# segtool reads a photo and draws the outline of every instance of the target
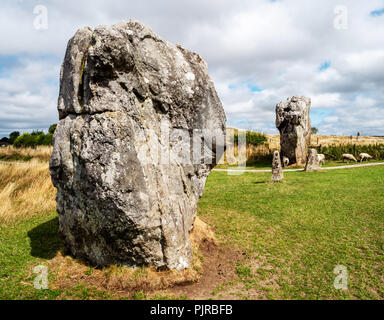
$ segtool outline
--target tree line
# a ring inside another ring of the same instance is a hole
[[[33,148],[39,146],[49,146],[53,144],[53,136],[57,126],[57,124],[54,124],[49,127],[47,135],[42,131],[34,131],[31,133],[20,133],[19,131],[15,131],[10,134],[8,138],[1,138],[1,142],[10,144],[17,148],[26,147],[31,147]]]

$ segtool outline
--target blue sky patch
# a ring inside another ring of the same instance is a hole
[[[245,82],[238,84],[231,84],[227,87],[229,87],[229,89],[235,90],[245,86],[252,92],[259,92],[264,91],[258,85],[254,84],[253,80],[251,79],[250,79]]]
[[[320,109],[311,109],[311,118],[312,126],[317,127],[322,122],[324,118],[331,116],[333,113],[333,108],[324,108]],[[320,127],[319,129],[321,129]]]
[[[260,92],[264,90],[262,89],[257,85],[256,85],[254,80],[252,79],[248,79],[246,83],[248,88],[251,92]]]
[[[326,61],[320,65],[319,70],[320,71],[324,71],[328,69],[331,65],[331,61]]]
[[[251,92],[260,92],[263,90],[257,86],[250,83],[247,84],[247,85]]]
[[[3,72],[3,68],[0,67],[0,79],[3,78],[8,78],[11,76],[8,74],[4,71]]]
[[[12,67],[18,64],[18,60],[19,60],[17,56],[15,55],[0,55],[0,68],[5,67]]]
[[[374,17],[379,16],[380,16],[384,15],[384,8],[380,9],[378,9],[370,12],[370,15]]]
[[[11,69],[17,65],[19,63],[18,60],[17,56],[11,55],[0,55],[0,78],[10,78],[10,69]]]

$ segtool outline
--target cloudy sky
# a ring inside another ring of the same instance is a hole
[[[384,0],[325,0],[319,1],[297,0],[173,0],[113,0],[109,1],[87,0],[40,0],[2,0],[0,6],[0,136],[6,136],[13,130],[25,131],[48,128],[50,124],[57,122],[56,108],[59,85],[59,72],[69,38],[81,27],[115,23],[122,20],[137,19],[148,25],[163,38],[197,52],[207,61],[210,73],[227,114],[229,126],[271,133],[277,132],[274,126],[276,104],[292,95],[306,95],[312,98],[311,116],[313,125],[319,128],[321,134],[355,134],[358,130],[364,135],[384,135]]]

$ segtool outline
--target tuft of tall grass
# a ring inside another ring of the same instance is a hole
[[[24,220],[46,212],[54,211],[56,208],[56,202],[55,200],[56,190],[52,185],[47,161],[45,163],[35,160],[29,162],[13,164],[0,163],[0,226],[12,224],[20,220]]]

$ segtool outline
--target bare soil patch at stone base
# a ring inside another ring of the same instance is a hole
[[[238,251],[226,245],[219,245],[212,243],[207,243],[206,245],[200,248],[202,254],[204,258],[203,269],[203,273],[198,282],[175,286],[174,288],[169,289],[169,292],[178,295],[182,295],[191,300],[202,300],[211,298],[218,299],[238,299],[240,298],[229,294],[223,294],[219,297],[214,294],[215,290],[228,284],[237,278],[236,271],[236,264],[244,258]]]

